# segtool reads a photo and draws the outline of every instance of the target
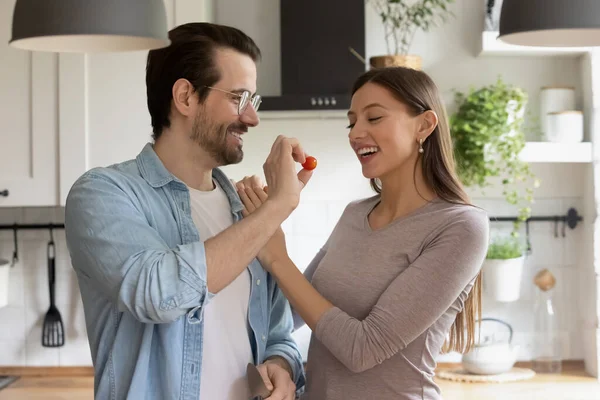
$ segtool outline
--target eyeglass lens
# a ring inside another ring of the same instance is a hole
[[[241,94],[241,96],[238,109],[239,114],[243,113],[250,99],[250,94],[247,90]],[[260,96],[259,95],[255,95],[251,100],[252,105],[255,110],[256,111],[257,111],[262,101]]]

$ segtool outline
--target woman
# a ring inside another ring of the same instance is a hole
[[[447,117],[436,86],[425,73],[410,69],[396,67],[368,71],[354,84],[349,120],[349,141],[377,195],[348,205],[326,243],[302,275],[288,256],[282,230],[278,232],[259,254],[259,260],[274,276],[296,313],[313,331],[308,355],[306,400],[420,399],[441,399],[440,390],[433,380],[436,356],[443,350],[467,351],[474,342],[475,320],[480,317],[481,283],[479,272],[487,250],[490,219],[484,211],[471,205],[456,176]],[[266,192],[240,182],[238,191],[246,207],[246,213],[251,213],[267,199]]]

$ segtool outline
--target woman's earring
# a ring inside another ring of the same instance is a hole
[[[424,139],[420,139],[419,142],[419,150],[418,150],[420,154],[421,152],[421,155],[424,151],[423,146],[422,148],[423,140]]]

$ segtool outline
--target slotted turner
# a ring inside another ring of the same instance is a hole
[[[64,345],[64,328],[62,318],[60,313],[55,305],[55,245],[53,239],[51,238],[48,244],[48,274],[49,288],[50,306],[44,318],[42,336],[42,346],[47,347],[60,347]]]

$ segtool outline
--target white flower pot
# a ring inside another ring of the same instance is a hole
[[[0,308],[8,305],[9,291],[9,281],[10,269],[11,267],[9,262],[3,259],[0,259]]]
[[[550,113],[576,109],[576,95],[574,87],[547,86],[542,88],[540,94],[540,115],[542,135],[544,140],[549,140],[548,134],[551,128],[552,120],[547,116]]]
[[[485,259],[483,266],[483,284],[485,293],[499,302],[512,302],[518,300],[520,296],[520,289],[525,256],[517,258],[504,260],[490,259]]]
[[[546,116],[547,123],[546,140],[550,142],[561,143],[578,143],[583,141],[584,133],[584,120],[582,111],[561,111],[549,113]]]

